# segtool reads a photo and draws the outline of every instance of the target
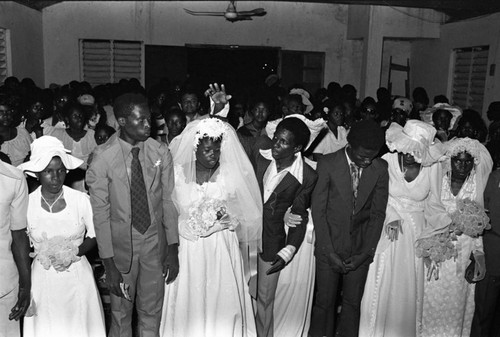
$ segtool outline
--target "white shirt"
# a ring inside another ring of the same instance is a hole
[[[22,172],[10,165],[0,162],[0,192],[0,270],[2,271],[0,277],[0,298],[14,289],[18,284],[18,273],[11,249],[12,240],[11,231],[25,229],[27,225],[27,218],[28,196],[27,184]]]
[[[314,150],[314,153],[319,153],[324,155],[335,152],[339,150],[347,145],[347,137],[348,131],[342,126],[338,126],[337,129],[338,136],[336,138],[333,132],[329,128],[327,133],[321,141]]]
[[[260,150],[260,154],[266,159],[271,160],[271,164],[267,168],[263,178],[264,194],[264,203],[267,201],[272,193],[287,173],[291,174],[297,179],[299,183],[302,183],[303,175],[303,163],[302,156],[300,152],[296,155],[294,161],[291,166],[283,169],[282,171],[278,172],[276,162],[272,156],[272,150],[271,149],[267,150]]]

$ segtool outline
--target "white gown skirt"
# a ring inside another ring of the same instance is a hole
[[[180,272],[176,280],[165,288],[165,293],[160,331],[160,335],[166,337],[234,337],[255,336],[255,324],[248,287],[245,280],[242,258],[236,233],[225,229],[206,238],[200,238],[194,242],[186,240],[180,236],[179,255]]]

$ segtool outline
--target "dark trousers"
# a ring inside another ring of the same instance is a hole
[[[475,291],[475,310],[471,330],[471,337],[496,337],[500,336],[500,324],[498,321],[500,318],[500,276],[493,276],[488,274],[487,271],[485,278],[476,284]]]
[[[331,315],[336,313],[336,310],[331,310],[335,304],[338,291],[339,282],[342,281],[342,296],[341,311],[335,329],[334,329],[336,336],[349,337],[358,337],[360,314],[360,306],[368,271],[368,265],[361,265],[357,270],[342,274],[335,272],[329,264],[321,259],[317,259],[316,264],[316,286],[315,303],[312,310],[311,325],[308,333],[312,337],[320,337],[326,335],[326,328],[329,322],[335,318]]]

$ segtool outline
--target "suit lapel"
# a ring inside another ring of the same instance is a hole
[[[333,161],[334,165],[332,168],[332,178],[341,193],[341,196],[349,205],[352,204],[352,199],[353,195],[352,190],[352,186],[350,172],[345,152],[342,151],[342,153],[338,159]]]
[[[150,142],[146,141],[144,143],[144,162],[143,160],[145,166],[143,170],[145,177],[144,177],[147,190],[151,189],[152,186],[156,178],[158,166],[156,163],[161,158],[154,158],[157,152],[154,149]]]
[[[374,185],[376,182],[376,178],[374,175],[374,171],[371,165],[369,167],[363,170],[360,180],[358,188],[358,195],[355,209],[354,213],[360,212],[360,210],[366,202],[369,195],[372,190]]]
[[[114,173],[118,178],[120,180],[130,189],[130,181],[129,176],[127,172],[125,158],[126,154],[122,151],[117,134],[114,134],[115,138],[110,148],[110,153],[114,154],[110,161],[110,165]]]
[[[263,197],[264,185],[263,187],[264,183],[263,181],[264,175],[267,169],[271,163],[271,160],[266,160],[263,156],[259,154],[257,157],[256,170],[256,175],[261,193],[261,197]]]
[[[298,184],[298,181],[291,173],[287,172],[286,174],[280,182],[276,187],[273,192],[274,194],[278,194],[282,192],[288,188],[296,184]]]

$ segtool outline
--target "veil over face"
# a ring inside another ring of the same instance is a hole
[[[196,180],[196,150],[202,138],[221,139],[219,166],[216,173],[212,177],[211,182],[224,182],[225,192],[232,197],[228,199],[228,213],[238,219],[240,224],[235,230],[240,242],[252,247],[260,249],[261,243],[262,219],[262,199],[253,168],[233,128],[227,123],[215,118],[199,119],[188,124],[182,134],[173,139],[170,146],[177,178],[185,181],[176,181],[176,186],[173,195],[173,200],[179,210],[181,218],[185,216],[183,206],[179,204],[181,195],[185,195],[198,187]]]

